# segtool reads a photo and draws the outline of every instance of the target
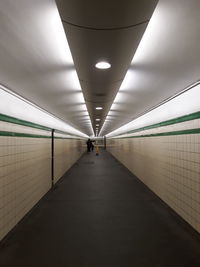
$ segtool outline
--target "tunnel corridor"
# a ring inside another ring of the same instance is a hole
[[[159,267],[200,267],[200,75],[200,58],[199,47],[200,41],[199,20],[200,0],[194,0],[63,0],[0,0],[0,221],[0,267]],[[86,153],[93,146],[94,152]]]
[[[61,266],[78,267],[87,267],[91,266],[100,267],[108,266],[119,267],[157,267],[190,267],[196,267],[200,265],[199,250],[199,238],[197,233],[189,226],[162,201],[109,153],[103,149],[97,157],[94,152],[86,153],[80,159],[25,217],[4,240],[0,248],[0,267],[57,267]]]

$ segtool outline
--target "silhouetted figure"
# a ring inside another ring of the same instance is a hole
[[[93,153],[94,147],[94,146],[93,142],[95,142],[95,141],[91,141],[91,149]]]
[[[89,153],[92,147],[92,143],[90,139],[88,139],[86,143],[87,145],[87,150]]]

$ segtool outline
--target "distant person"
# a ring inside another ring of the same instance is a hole
[[[92,153],[94,150],[94,146],[92,142],[91,147]]]
[[[88,139],[86,143],[87,145],[87,152],[90,152],[92,147],[92,143],[90,139]]]
[[[93,140],[91,140],[91,149],[93,153],[94,149],[94,144],[92,144],[96,142]]]

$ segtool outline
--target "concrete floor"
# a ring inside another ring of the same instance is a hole
[[[108,153],[103,150],[99,157],[92,153],[84,155],[64,176],[56,186],[39,203],[3,241],[0,248],[0,267],[6,267],[134,267],[200,267],[200,248],[199,235],[193,230],[123,166]]]

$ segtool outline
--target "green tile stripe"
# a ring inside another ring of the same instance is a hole
[[[138,132],[145,130],[161,127],[170,125],[177,124],[179,123],[188,121],[198,119],[200,118],[200,111],[198,112],[197,112],[190,114],[179,117],[165,121],[158,123],[143,127],[130,131],[124,133],[119,135],[121,135],[128,134]]]
[[[54,136],[54,139],[64,139],[77,140],[83,140],[79,138],[67,137],[60,137],[56,136],[58,137]]]
[[[51,136],[42,135],[32,134],[26,133],[12,132],[4,131],[0,131],[0,136],[15,137],[22,137],[37,138],[51,138]],[[83,140],[79,138],[65,137],[55,137],[54,135],[54,139],[68,139],[73,140],[71,139],[76,140]]]
[[[16,117],[13,117],[6,115],[0,113],[0,121],[2,121],[15,124],[29,127],[43,130],[50,131],[53,129],[39,124],[38,124],[23,120],[15,118]],[[67,135],[75,136],[69,133],[57,130],[56,131],[56,132],[64,134],[69,134]]]
[[[114,137],[110,139],[119,139],[136,138],[143,138],[150,137],[167,136],[181,135],[196,134],[200,134],[200,128],[196,128],[198,129],[192,129],[176,131],[168,132],[159,133],[153,134],[139,135],[135,136],[119,137],[114,138]]]
[[[32,134],[26,133],[12,132],[4,131],[0,131],[0,136],[11,137],[22,137],[37,138],[49,138],[50,140],[51,136],[42,135]]]
[[[51,128],[50,128],[37,124],[27,121],[15,118],[7,115],[1,114],[0,115],[0,121],[8,122],[11,123],[25,126],[35,128],[44,130],[51,131]]]

